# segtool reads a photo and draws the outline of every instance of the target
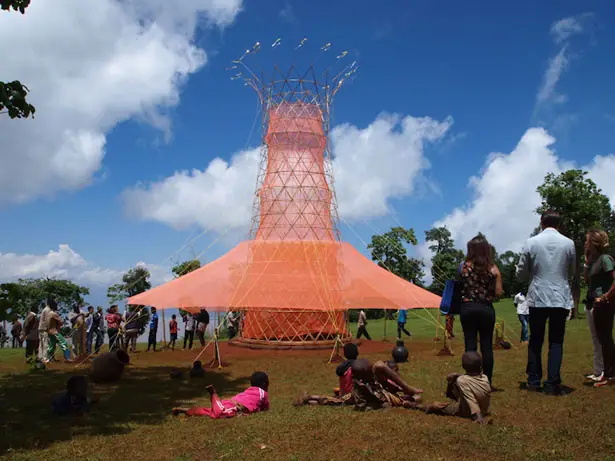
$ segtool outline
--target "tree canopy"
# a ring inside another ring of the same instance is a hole
[[[31,308],[38,308],[41,303],[46,303],[49,299],[53,299],[57,302],[60,313],[66,313],[75,305],[84,305],[84,296],[89,294],[89,289],[66,280],[47,278],[38,279],[20,279],[16,282],[0,284],[0,320],[9,320],[19,317],[23,318]]]
[[[454,279],[459,265],[464,260],[464,252],[454,247],[454,241],[449,230],[445,227],[436,227],[425,232],[425,242],[430,243],[429,248],[433,253],[431,272],[433,281],[429,288],[433,292],[440,295],[443,293],[446,280]]]
[[[575,318],[580,299],[581,277],[581,263],[584,252],[584,244],[586,232],[590,229],[595,227],[613,231],[613,212],[608,198],[587,175],[587,171],[572,169],[558,175],[550,174],[546,175],[544,183],[536,189],[541,197],[542,201],[536,212],[541,214],[548,210],[558,211],[562,217],[561,231],[574,241],[576,249],[576,271],[572,281],[572,288],[575,307],[572,314]]]
[[[424,264],[422,260],[414,258],[408,257],[407,252],[406,245],[417,245],[417,240],[413,229],[406,229],[402,227],[394,227],[388,232],[382,235],[373,235],[370,243],[367,248],[371,250],[372,261],[377,261],[378,265],[388,270],[402,278],[421,286],[424,275]]]
[[[27,96],[29,89],[18,80],[8,82],[0,81],[0,114],[7,112],[10,118],[26,118],[35,114],[35,107],[27,101]],[[4,11],[9,11],[13,10],[24,14],[26,9],[30,4],[30,0],[0,0],[0,9]]]
[[[193,260],[188,260],[178,264],[173,267],[172,270],[173,274],[177,277],[180,277],[186,274],[196,270],[200,268],[201,264],[199,260],[195,259]]]
[[[151,288],[150,273],[148,269],[142,265],[138,265],[125,273],[122,278],[122,283],[115,284],[109,287],[107,291],[107,296],[111,303],[116,303],[122,300],[141,293]],[[139,335],[143,334],[150,318],[150,311],[144,306],[131,306],[127,311],[128,315],[135,315],[136,312],[140,312],[136,323],[138,323]]]

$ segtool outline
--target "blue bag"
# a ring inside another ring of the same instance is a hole
[[[461,290],[462,282],[457,280],[446,280],[444,289],[440,306],[440,312],[445,315],[454,315],[459,313],[461,302]],[[463,263],[460,264],[459,271],[460,273]]]

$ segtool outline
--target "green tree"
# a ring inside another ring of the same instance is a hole
[[[408,257],[406,245],[417,245],[417,240],[413,229],[406,229],[402,227],[394,227],[388,232],[382,235],[373,235],[370,243],[367,248],[371,250],[372,261],[378,261],[378,265],[390,271],[400,277],[416,284],[422,286],[422,282],[424,265],[421,260],[414,258]]]
[[[35,107],[27,102],[27,96],[29,89],[18,80],[8,82],[0,81],[0,114],[7,112],[10,118],[26,118],[35,114]],[[0,0],[0,10],[7,11],[14,10],[24,14],[26,9],[30,4],[30,0]]]
[[[57,302],[60,313],[68,313],[74,304],[82,305],[84,302],[83,296],[88,295],[90,290],[86,287],[80,286],[70,281],[66,280],[47,278],[41,278],[39,279],[20,279],[16,282],[10,283],[5,283],[0,285],[0,320],[9,320],[16,317],[24,317],[31,308],[35,306],[37,307],[43,302],[47,302],[51,297]]]
[[[136,295],[151,289],[150,272],[146,267],[140,265],[131,269],[123,275],[121,283],[115,284],[109,287],[107,291],[107,296],[111,303],[116,303],[122,300]],[[142,335],[149,321],[150,315],[149,310],[144,306],[134,306],[129,309],[129,313],[140,311],[138,320],[139,334]]]
[[[454,247],[454,241],[449,230],[445,227],[436,227],[425,232],[425,241],[431,243],[428,248],[433,252],[431,272],[433,281],[429,288],[433,292],[440,295],[443,293],[446,280],[454,279],[459,266],[464,258],[464,253]]]
[[[176,277],[180,277],[198,269],[201,267],[200,261],[196,259],[192,260],[188,260],[178,264],[172,268],[172,272]]]
[[[516,275],[516,269],[521,255],[510,250],[501,255],[498,255],[497,264],[501,272],[504,295],[504,297],[513,297],[521,291],[527,292],[528,284],[520,281]]]
[[[537,190],[542,199],[542,204],[536,209],[537,213],[541,214],[548,210],[558,211],[562,217],[562,233],[574,241],[576,250],[576,271],[571,283],[574,305],[571,318],[576,318],[580,299],[581,281],[581,264],[584,251],[585,234],[591,227],[606,228],[612,225],[613,212],[609,200],[591,179],[587,178],[587,172],[581,170],[571,169],[558,175],[548,174],[545,178],[544,182]]]

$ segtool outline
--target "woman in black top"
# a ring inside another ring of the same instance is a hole
[[[461,292],[462,303],[460,309],[460,318],[463,330],[466,352],[478,350],[478,337],[480,337],[480,347],[483,363],[483,371],[491,383],[494,363],[493,354],[493,335],[495,323],[495,313],[492,302],[502,296],[502,278],[499,270],[493,260],[493,251],[491,245],[483,236],[479,235],[468,242],[466,259],[460,268]]]

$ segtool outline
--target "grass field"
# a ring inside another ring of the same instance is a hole
[[[358,413],[349,408],[292,407],[292,399],[303,390],[329,394],[337,383],[333,365],[327,365],[328,351],[251,351],[222,345],[223,360],[229,364],[222,370],[209,370],[205,380],[170,380],[169,371],[174,367],[188,368],[197,353],[180,351],[136,354],[119,385],[94,388],[101,401],[85,418],[56,418],[51,413],[51,397],[62,389],[69,375],[86,371],[67,364],[54,364],[45,372],[29,372],[23,362],[23,350],[0,350],[0,457],[18,460],[194,460],[198,459],[287,460],[405,459],[422,460],[472,459],[479,460],[615,460],[615,388],[594,389],[583,385],[583,373],[591,371],[591,345],[585,319],[568,322],[562,379],[576,391],[564,397],[531,394],[518,389],[525,376],[526,351],[519,346],[519,325],[511,301],[503,301],[496,307],[499,317],[505,320],[508,335],[516,347],[510,350],[496,350],[494,384],[504,391],[492,395],[493,425],[483,427],[464,420],[426,415],[406,410],[396,409]],[[463,347],[461,330],[458,320],[455,326],[457,337],[452,343],[456,357],[437,357],[436,352],[442,345],[433,341],[435,330],[434,317],[422,311],[410,314],[408,326],[414,337],[406,342],[410,352],[409,362],[401,367],[402,376],[411,383],[424,389],[426,400],[442,400],[446,373],[458,370]],[[232,420],[187,419],[170,417],[169,410],[174,406],[208,402],[204,385],[214,383],[221,394],[232,394],[246,387],[249,375],[258,368],[267,371],[271,379],[270,396],[272,407],[270,412]],[[362,355],[372,359],[389,357],[394,343],[394,322],[387,322],[387,341],[383,341],[384,321],[370,321],[368,328],[375,341],[362,343]]]

